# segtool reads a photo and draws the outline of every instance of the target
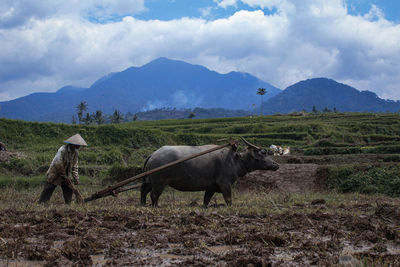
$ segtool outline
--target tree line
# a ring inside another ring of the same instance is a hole
[[[81,101],[76,107],[77,114],[72,116],[72,124],[100,125],[105,124],[118,124],[123,122],[136,121],[138,116],[129,112],[125,114],[116,109],[112,114],[104,114],[101,110],[97,110],[92,113],[86,112],[88,109],[88,105],[85,101]]]
[[[340,112],[335,108],[337,107],[333,107],[333,110],[332,110],[327,107],[325,107],[322,111],[321,113],[318,109],[317,109],[315,105],[313,105],[312,110],[311,112],[315,114],[326,113],[335,113]]]

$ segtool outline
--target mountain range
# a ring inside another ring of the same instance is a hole
[[[239,110],[250,110],[253,104],[259,103],[260,99],[256,94],[257,88],[266,88],[267,93],[265,100],[281,92],[281,90],[247,73],[233,72],[222,74],[210,70],[204,67],[166,58],[160,58],[140,67],[131,67],[121,72],[111,73],[99,79],[88,88],[82,88],[70,86],[63,87],[54,93],[36,93],[10,101],[0,103],[0,117],[28,120],[43,121],[71,122],[72,115],[76,113],[76,106],[84,100],[88,105],[88,112],[100,110],[104,113],[111,114],[117,109],[123,113],[129,112],[133,113],[160,108],[175,108],[179,109],[200,107],[205,108],[221,108]]]
[[[354,88],[327,78],[314,78],[298,82],[288,87],[279,94],[268,99],[263,105],[263,111],[267,114],[283,113],[284,114],[303,110],[308,111],[312,111],[313,107],[320,111],[326,108],[331,110],[335,109],[339,111],[354,112],[398,112],[400,109],[400,101],[386,100],[379,98],[374,92],[368,91],[360,91]]]
[[[181,61],[164,58],[159,58],[140,67],[132,67],[120,72],[111,73],[102,77],[96,81],[88,88],[66,86],[53,93],[35,93],[9,101],[0,102],[0,117],[36,121],[71,122],[71,117],[77,113],[76,106],[84,100],[88,105],[88,112],[99,110],[109,115],[117,109],[123,113],[138,113],[162,108],[191,109],[198,107],[205,109],[213,109],[240,110],[256,112],[260,111],[260,96],[256,94],[258,88],[265,88],[267,93],[263,97],[262,110],[264,114],[285,113],[304,110],[310,111],[314,105],[320,110],[326,107],[331,109],[335,108],[340,111],[400,111],[400,102],[380,99],[375,93],[368,91],[360,91],[347,85],[325,78],[317,78],[299,82],[288,87],[284,90],[279,89],[249,74],[240,72],[232,72],[225,74],[221,74],[199,65],[194,65]]]

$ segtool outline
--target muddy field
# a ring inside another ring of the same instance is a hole
[[[74,204],[67,206],[63,204],[61,191],[57,190],[48,206],[33,204],[39,194],[38,190],[22,192],[9,189],[0,196],[0,266],[136,266],[140,265],[157,266],[201,266],[208,265],[231,266],[270,266],[339,265],[339,263],[365,263],[380,266],[400,266],[400,224],[399,199],[375,196],[324,194],[272,194],[234,191],[234,207],[224,207],[222,196],[216,195],[208,209],[201,208],[202,195],[167,191],[160,197],[160,208],[138,207],[138,192],[127,192],[117,198],[105,198],[81,206]],[[91,192],[83,192],[85,196]]]

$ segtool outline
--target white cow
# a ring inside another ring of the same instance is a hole
[[[280,146],[275,145],[271,145],[269,148],[273,151],[274,155],[289,155],[290,153],[290,147],[287,147],[283,148]]]

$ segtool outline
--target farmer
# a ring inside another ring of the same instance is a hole
[[[56,187],[56,186],[60,185],[63,191],[64,200],[67,205],[71,203],[73,193],[75,193],[78,198],[79,193],[74,187],[71,183],[70,177],[72,174],[73,182],[75,185],[79,184],[78,165],[78,149],[82,146],[87,146],[87,144],[83,138],[78,134],[76,134],[64,141],[66,144],[59,148],[57,153],[52,161],[50,166],[46,174],[47,180],[44,186],[44,188],[40,196],[39,203],[46,203],[51,198],[52,194]]]

